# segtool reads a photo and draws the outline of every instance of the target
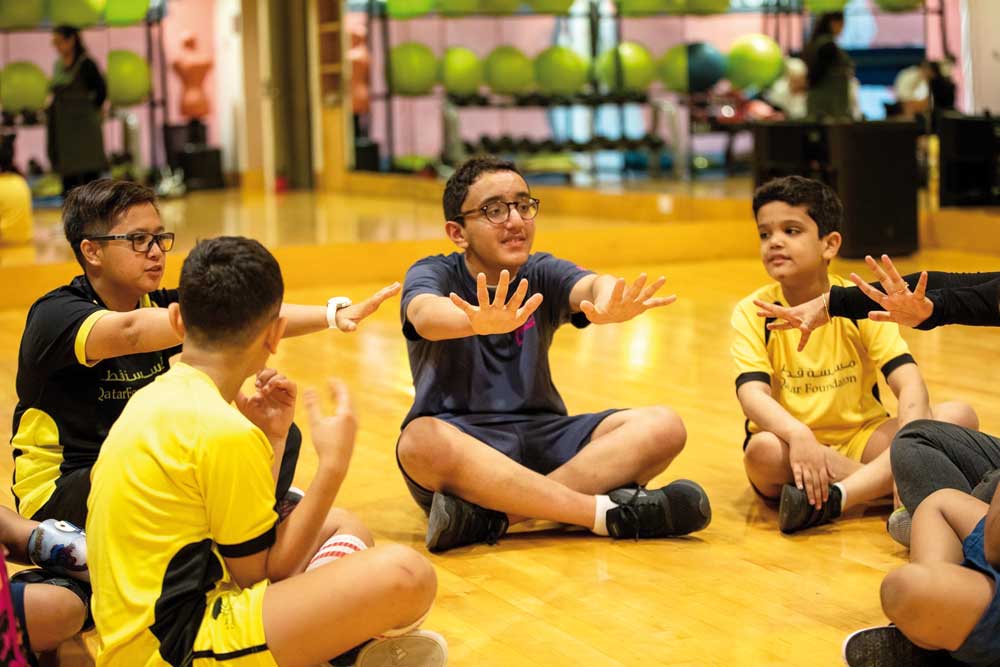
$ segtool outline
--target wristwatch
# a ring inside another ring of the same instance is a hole
[[[328,300],[326,316],[329,328],[336,328],[336,313],[341,309],[351,306],[353,303],[351,299],[347,297],[340,296],[336,297],[333,297]]]

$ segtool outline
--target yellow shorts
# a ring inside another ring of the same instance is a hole
[[[825,443],[833,449],[846,457],[856,461],[861,462],[863,456],[866,448],[871,437],[878,428],[891,419],[891,417],[886,416],[869,421],[846,440],[841,442]]]
[[[197,667],[222,662],[233,667],[278,667],[267,646],[263,627],[263,598],[270,581],[264,580],[246,589],[229,589],[209,594],[207,608],[193,646],[193,665]]]

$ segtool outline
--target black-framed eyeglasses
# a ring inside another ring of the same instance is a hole
[[[520,218],[527,222],[532,221],[537,215],[540,205],[540,200],[536,198],[528,198],[515,201],[493,201],[473,210],[460,212],[460,217],[481,213],[489,223],[496,225],[503,225],[509,220],[511,208],[516,207]]]
[[[154,234],[147,232],[132,232],[127,234],[111,235],[88,237],[88,240],[95,241],[126,240],[130,242],[133,250],[140,253],[148,253],[151,249],[154,241],[162,252],[169,252],[174,245],[175,233],[170,232],[166,232]]]

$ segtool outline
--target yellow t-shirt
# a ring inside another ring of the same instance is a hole
[[[24,178],[17,174],[11,173],[2,173],[0,177],[0,243],[25,243],[31,240],[33,235],[32,202],[31,191]]]
[[[223,399],[213,381],[202,372],[181,362],[133,395],[104,442],[92,475],[92,488],[88,501],[88,559],[94,592],[92,609],[99,637],[97,665],[147,667],[180,664],[191,651],[211,593],[224,589],[238,590],[221,557],[245,557],[269,548],[274,543],[277,519],[274,507],[273,449],[263,433]]]
[[[791,415],[811,428],[819,442],[830,445],[847,443],[854,434],[872,420],[885,417],[887,413],[880,401],[877,379],[879,370],[886,376],[899,366],[914,362],[896,324],[834,317],[829,324],[813,332],[804,351],[797,351],[800,334],[798,330],[767,331],[765,318],[759,317],[753,299],[787,306],[779,284],[775,283],[761,288],[737,304],[730,321],[735,332],[730,351],[736,367],[736,386],[752,380],[770,383],[772,395]],[[831,285],[850,286],[849,282],[839,276],[829,275]],[[751,435],[762,429],[748,419],[747,430]]]

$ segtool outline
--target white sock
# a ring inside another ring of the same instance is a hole
[[[306,572],[354,553],[366,550],[367,546],[363,540],[355,536],[347,534],[336,534],[329,538],[320,548],[307,565]]]
[[[847,496],[847,492],[842,483],[839,482],[832,485],[840,489],[841,495],[840,510],[842,513],[846,504]]]
[[[606,512],[618,505],[612,501],[608,495],[595,495],[595,518],[592,530],[595,534],[602,536],[608,536],[608,531],[606,523]]]

